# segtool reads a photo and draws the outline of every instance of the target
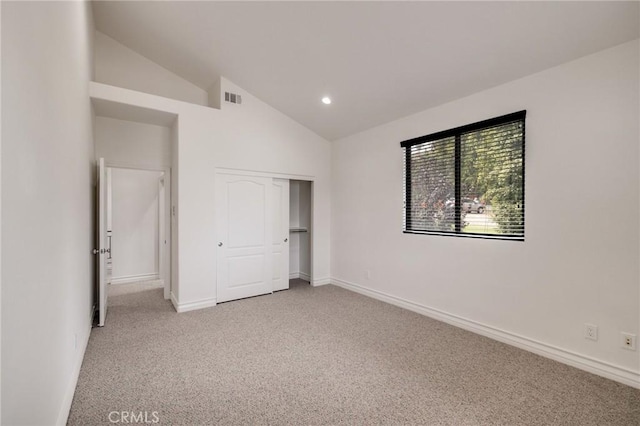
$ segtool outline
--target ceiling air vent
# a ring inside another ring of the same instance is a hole
[[[241,104],[242,102],[242,100],[241,95],[236,94],[228,92],[225,92],[225,101],[228,102],[236,104]]]

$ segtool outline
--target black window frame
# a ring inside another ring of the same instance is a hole
[[[524,221],[525,217],[525,153],[526,131],[526,109],[516,112],[454,128],[407,140],[400,143],[404,151],[404,216],[403,233],[410,234],[437,235],[516,241],[524,241],[525,237]],[[523,229],[522,235],[516,234],[495,234],[463,232],[461,220],[462,207],[461,180],[461,154],[462,150],[461,139],[463,134],[474,132],[497,126],[509,124],[515,122],[522,122],[522,207]],[[454,157],[455,171],[455,204],[455,229],[451,231],[437,230],[423,230],[407,229],[411,223],[411,209],[409,205],[411,201],[412,182],[411,177],[411,147],[417,145],[439,140],[453,137],[455,141]]]

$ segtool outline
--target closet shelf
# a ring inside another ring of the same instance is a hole
[[[290,233],[308,232],[307,228],[299,227],[294,227],[289,229]]]

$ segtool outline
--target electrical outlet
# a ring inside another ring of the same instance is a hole
[[[598,340],[598,329],[597,325],[589,324],[585,324],[584,327],[584,338],[596,341]]]
[[[630,333],[622,332],[621,333],[621,346],[626,349],[631,350],[636,350],[636,335]]]
[[[371,279],[371,272],[370,270],[366,270],[365,272],[365,276],[367,280]]]

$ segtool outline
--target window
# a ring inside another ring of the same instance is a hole
[[[525,122],[526,110],[405,141],[401,143],[405,155],[404,174],[404,232],[517,240],[524,241],[524,166]]]

